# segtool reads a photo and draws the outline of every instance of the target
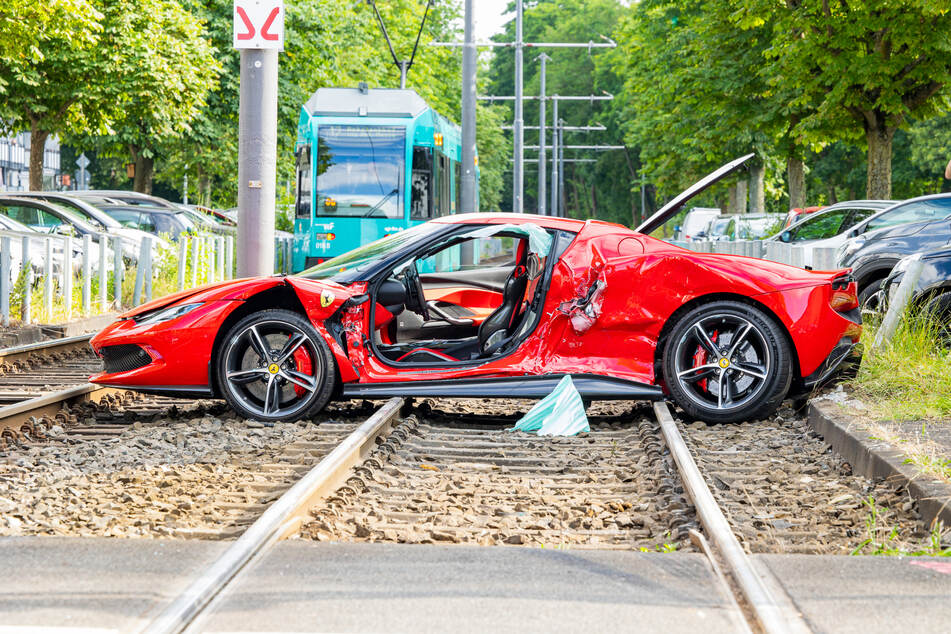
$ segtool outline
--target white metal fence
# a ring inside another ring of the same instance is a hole
[[[80,239],[70,236],[46,236],[0,230],[0,322],[7,327],[17,316],[23,325],[39,320],[68,320],[77,315],[87,315],[131,307],[152,299],[154,280],[161,270],[177,272],[177,284],[165,284],[166,292],[231,278],[234,270],[234,240],[231,236],[185,235],[168,251],[156,249],[150,237],[143,238],[135,261],[123,257],[122,236],[107,233],[99,234],[96,249],[89,234]],[[123,284],[132,279],[131,297],[123,297]],[[73,248],[82,245],[81,256]]]
[[[836,249],[832,247],[811,247],[774,241],[752,240],[738,240],[736,241],[669,241],[673,244],[698,252],[740,255],[769,260],[804,268],[809,264],[809,268],[816,270],[836,270]]]

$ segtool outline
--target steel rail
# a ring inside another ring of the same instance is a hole
[[[72,337],[56,339],[2,349],[0,349],[0,364],[7,363],[12,363],[25,360],[31,355],[36,353],[55,352],[60,352],[69,349],[79,347],[89,342],[94,334],[85,334]]]
[[[102,398],[107,395],[125,392],[123,389],[107,387],[86,383],[86,384],[54,392],[0,408],[0,429],[9,428],[17,429],[34,417],[53,416],[65,407],[80,402],[93,400],[98,402]]]
[[[774,593],[779,584],[772,584],[773,593],[763,580],[730,528],[729,524],[715,500],[688,449],[665,402],[657,401],[653,406],[663,436],[679,471],[686,491],[692,500],[700,520],[710,539],[747,602],[757,623],[766,634],[812,632],[800,614],[787,608],[791,603],[775,598]]]
[[[304,520],[307,510],[342,484],[354,466],[368,455],[374,447],[375,439],[389,431],[404,402],[402,398],[392,398],[387,402],[277,500],[200,576],[179,595],[150,623],[140,631],[149,634],[168,634],[182,632],[202,616],[209,605],[236,577],[252,559],[257,558],[279,540],[296,531]]]

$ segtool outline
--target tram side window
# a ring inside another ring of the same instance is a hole
[[[423,147],[413,147],[412,176],[411,188],[412,192],[411,203],[411,218],[418,220],[428,219],[433,216],[432,183],[433,170],[432,165],[432,149]]]
[[[304,145],[298,153],[298,160],[297,167],[298,185],[296,211],[297,218],[310,218],[311,212],[312,190],[312,175],[310,145]]]
[[[437,172],[436,185],[438,192],[436,199],[436,216],[442,216],[451,214],[451,188],[450,177],[449,158],[442,154],[437,154]]]

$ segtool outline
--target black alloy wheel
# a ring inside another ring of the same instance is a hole
[[[676,404],[691,418],[713,423],[730,423],[761,418],[771,415],[779,406],[789,390],[792,378],[789,346],[780,327],[761,310],[753,306],[733,301],[715,301],[690,310],[678,319],[666,340],[663,356],[663,377],[667,388]]]
[[[240,415],[254,420],[290,422],[313,415],[329,401],[336,378],[336,367],[327,344],[306,318],[294,312],[285,310],[264,310],[247,316],[232,327],[225,338],[216,362],[218,384],[226,401]]]

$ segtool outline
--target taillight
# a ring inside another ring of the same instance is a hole
[[[831,283],[832,289],[830,304],[833,309],[838,312],[847,312],[855,309],[859,307],[857,292],[857,286],[851,274],[847,274],[836,277]]]

